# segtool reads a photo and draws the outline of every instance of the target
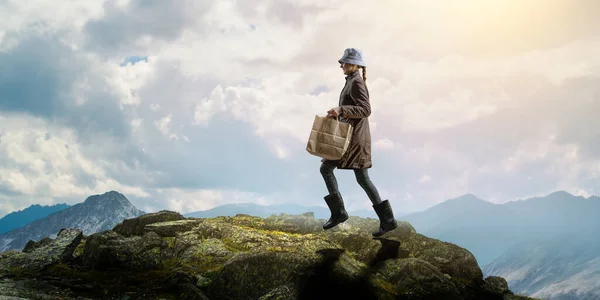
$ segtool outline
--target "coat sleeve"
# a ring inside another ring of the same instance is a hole
[[[369,117],[371,113],[370,101],[368,92],[364,83],[359,80],[355,80],[352,84],[350,91],[350,95],[354,101],[356,105],[345,105],[341,106],[342,117],[347,118],[352,118],[357,119]]]

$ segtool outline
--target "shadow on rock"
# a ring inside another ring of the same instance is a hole
[[[316,299],[362,299],[367,300],[371,299],[375,300],[377,297],[374,289],[366,278],[360,275],[354,276],[342,273],[338,271],[340,263],[339,261],[345,250],[339,249],[325,249],[317,252],[322,255],[322,261],[318,264],[314,265],[304,276],[300,278],[298,285],[298,295],[297,299],[301,300]]]
[[[381,242],[382,246],[374,258],[365,269],[356,268],[355,273],[346,271],[354,266],[346,266],[340,260],[345,251],[341,249],[326,249],[316,252],[323,256],[320,263],[312,267],[304,276],[300,278],[298,286],[298,300],[313,299],[361,299],[366,300],[379,298],[375,288],[371,282],[372,268],[377,266],[386,260],[402,257],[408,257],[408,252],[399,251],[400,246],[400,242],[383,238],[376,238]]]
[[[401,243],[400,241],[383,238],[373,238],[378,241],[382,244],[380,248],[373,259],[372,259],[368,265],[369,269],[375,268],[383,262],[390,259],[405,258],[409,257],[409,251],[406,249],[400,249]]]

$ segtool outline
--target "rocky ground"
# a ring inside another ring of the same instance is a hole
[[[220,300],[363,299],[532,299],[513,294],[508,288],[506,281],[499,277],[484,278],[473,255],[463,248],[418,234],[410,224],[400,221],[399,228],[381,238],[373,239],[370,234],[378,225],[378,219],[351,217],[347,222],[325,232],[321,227],[323,222],[309,213],[301,215],[274,215],[268,218],[261,218],[244,215],[206,219],[184,218],[179,212],[162,211],[126,220],[111,230],[84,236],[80,229],[62,229],[56,239],[44,239],[38,242],[30,241],[21,252],[12,251],[0,254],[0,299],[201,299]]]

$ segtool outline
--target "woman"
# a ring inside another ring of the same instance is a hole
[[[338,61],[346,76],[346,83],[340,94],[339,106],[329,110],[327,116],[353,125],[354,129],[348,149],[340,160],[329,160],[323,159],[320,170],[330,195],[323,197],[331,212],[331,217],[322,227],[327,230],[347,220],[348,215],[345,209],[342,197],[338,189],[337,182],[333,172],[336,167],[340,169],[350,169],[354,170],[357,182],[365,190],[380,221],[379,230],[371,234],[376,238],[397,227],[397,223],[394,217],[393,212],[388,200],[382,201],[376,188],[368,177],[368,169],[372,167],[371,156],[371,138],[368,118],[371,113],[369,95],[366,84],[366,66],[363,60],[361,51],[354,48],[349,48],[344,51],[342,58]],[[359,73],[359,69],[362,69],[362,78]]]

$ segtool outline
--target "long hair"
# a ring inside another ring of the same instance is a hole
[[[367,85],[366,80],[367,82],[366,71],[366,67],[361,66],[360,68],[362,69],[362,74],[363,80],[365,84],[365,88]]]

